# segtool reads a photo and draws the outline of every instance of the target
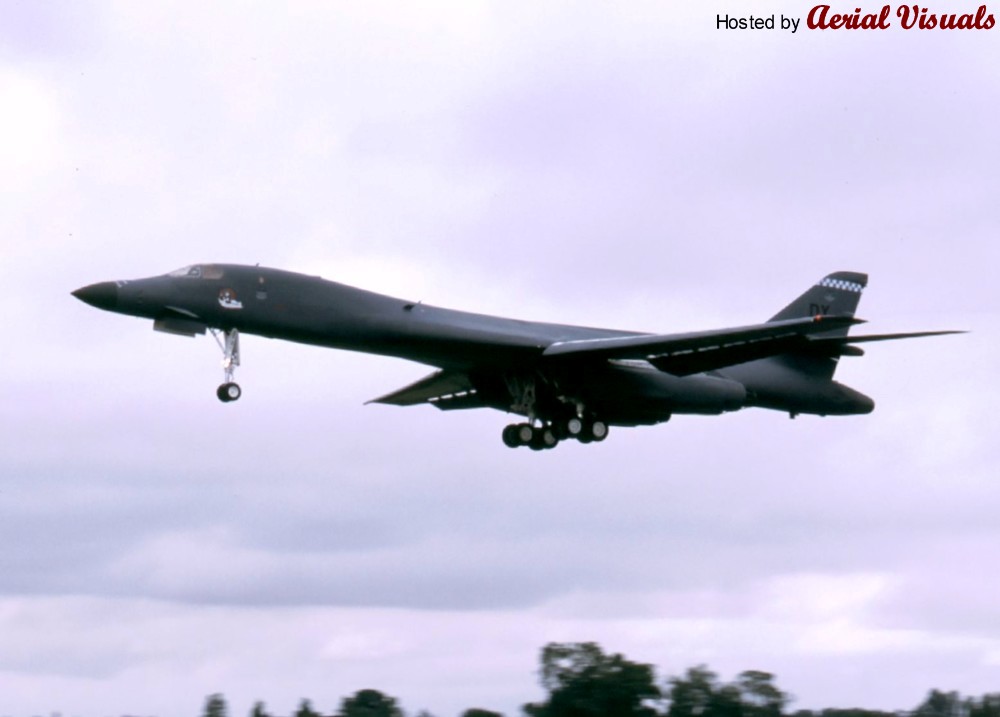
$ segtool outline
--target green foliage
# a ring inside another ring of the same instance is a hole
[[[843,709],[841,708],[829,708],[819,711],[803,710],[799,710],[791,714],[789,717],[904,717],[902,713],[856,708]]]
[[[227,717],[228,711],[227,705],[223,696],[217,692],[207,697],[203,713],[203,717]]]
[[[988,693],[979,698],[963,698],[956,692],[943,692],[935,689],[930,691],[926,699],[912,713],[913,717],[1000,717],[1000,693]]]
[[[774,685],[772,674],[760,671],[746,671],[740,674],[735,682],[730,684],[721,684],[717,675],[705,666],[690,667],[684,677],[674,677],[669,680],[667,717],[781,717],[789,700],[789,696]]]
[[[526,717],[1000,717],[1000,693],[988,693],[979,698],[965,697],[954,691],[931,690],[920,705],[908,712],[893,712],[858,708],[785,711],[792,698],[776,686],[774,674],[756,670],[743,671],[730,683],[722,683],[717,674],[704,665],[691,667],[681,676],[669,677],[662,691],[655,683],[655,668],[651,665],[633,662],[618,654],[608,654],[595,642],[578,643],[550,643],[541,650],[539,678],[548,695],[544,702],[525,704],[522,709]],[[337,717],[406,717],[396,700],[377,690],[365,689],[343,699]],[[228,707],[222,693],[207,696],[201,717],[228,717]],[[303,699],[292,717],[324,717],[312,708],[310,700]],[[468,708],[459,717],[504,717],[501,713],[481,708]],[[256,701],[248,717],[270,717],[263,701]],[[424,709],[414,717],[434,717]]]
[[[298,708],[295,713],[294,717],[322,717],[320,714],[313,710],[310,699],[302,699]]]
[[[945,693],[933,688],[922,704],[914,712],[914,717],[961,717],[964,713],[964,706],[958,692]]]
[[[717,675],[705,666],[701,665],[687,669],[686,677],[675,677],[668,679],[669,689],[666,695],[669,702],[667,717],[701,717],[710,711],[719,688]]]
[[[395,699],[384,694],[377,690],[365,689],[357,692],[351,697],[343,699],[338,717],[404,717],[402,712]]]
[[[705,714],[708,717],[746,717],[744,705],[742,701],[739,688],[732,684],[725,684],[720,686],[712,696]]]
[[[254,705],[250,713],[250,717],[271,717],[266,711],[266,707],[262,701],[257,701]]]
[[[774,677],[771,673],[750,670],[740,673],[736,683],[740,696],[740,701],[743,707],[743,714],[747,717],[781,717],[790,698],[773,684]]]
[[[543,648],[541,655],[540,683],[549,691],[548,701],[538,704],[527,704],[522,708],[528,717],[654,717],[658,713],[649,703],[660,699],[661,693],[655,682],[654,668],[649,665],[631,662],[619,654],[607,655],[595,642],[581,643],[550,643]]]
[[[970,699],[968,703],[969,710],[968,717],[1000,717],[1000,693],[985,694],[980,700]]]

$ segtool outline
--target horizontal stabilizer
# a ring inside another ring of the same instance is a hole
[[[378,403],[390,405],[407,406],[429,403],[444,410],[451,409],[480,407],[483,405],[471,381],[465,373],[443,370],[434,373],[416,382],[394,392],[372,400],[365,403]]]
[[[913,338],[966,333],[965,331],[951,330],[944,330],[857,336],[813,336],[805,337],[804,341],[794,349],[795,353],[806,356],[815,356],[833,358],[844,356],[864,356],[864,351],[853,344]]]
[[[933,336],[968,333],[963,330],[941,330],[939,331],[927,331],[903,333],[883,334],[827,338],[823,337],[809,337],[809,341],[819,344],[828,343],[837,343],[848,344],[872,342],[891,340],[926,337]]]

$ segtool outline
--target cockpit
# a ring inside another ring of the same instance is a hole
[[[184,267],[175,271],[170,272],[167,276],[177,278],[206,279],[219,279],[223,277],[223,272],[222,268],[216,265],[205,265],[197,264]]]

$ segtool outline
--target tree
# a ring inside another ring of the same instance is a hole
[[[655,682],[654,668],[650,665],[631,662],[619,654],[607,655],[595,642],[581,643],[550,643],[542,649],[540,675],[541,683],[549,692],[548,701],[538,704],[527,704],[522,708],[529,717],[653,717],[658,713],[647,702],[661,698],[661,693]]]
[[[685,678],[673,677],[668,681],[669,689],[666,695],[669,701],[669,707],[667,711],[667,717],[701,717],[708,712],[718,689],[718,679],[716,674],[703,665],[699,665],[688,669]]]
[[[478,708],[471,708],[466,710],[462,713],[461,717],[504,717],[502,714],[494,711]]]
[[[298,708],[295,713],[294,717],[321,717],[321,715],[314,710],[313,710],[310,699],[302,699]]]
[[[227,717],[228,711],[227,705],[223,696],[219,693],[215,693],[207,697],[203,713],[204,717]]]
[[[271,717],[266,711],[265,704],[261,701],[257,701],[253,706],[252,711],[251,709],[250,717]]]
[[[703,665],[687,669],[685,677],[674,677],[669,680],[667,717],[782,717],[783,711],[790,698],[773,684],[774,676],[770,673],[752,670],[741,673],[735,682],[727,684],[720,683],[716,674]]]
[[[925,700],[913,713],[915,717],[962,717],[965,712],[964,706],[958,693],[954,691],[945,693],[933,688]]]
[[[806,710],[798,710],[788,716],[790,717],[904,717],[904,714],[895,712],[857,708],[827,708],[820,711]]]
[[[751,670],[742,672],[737,679],[736,685],[740,694],[740,701],[743,707],[743,713],[748,717],[781,717],[785,706],[789,701],[788,695],[777,688],[773,683],[774,677],[771,673]]]
[[[1000,693],[994,693],[992,694],[986,694],[979,700],[970,700],[968,717],[1000,717]]]
[[[394,698],[388,696],[377,690],[371,689],[362,689],[349,698],[344,698],[339,713],[340,717],[403,717],[403,713]]]
[[[706,713],[707,717],[745,717],[745,712],[739,688],[731,684],[726,684],[719,687],[717,691],[713,694]]]

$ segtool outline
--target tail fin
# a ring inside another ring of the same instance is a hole
[[[867,286],[868,277],[865,273],[843,271],[830,274],[822,279],[770,319],[769,321],[778,321],[801,318],[823,314],[854,316],[863,290]],[[792,353],[773,358],[789,367],[814,377],[828,380],[832,378],[837,365],[837,358],[807,353]],[[821,335],[827,337],[842,337],[848,335],[849,325]]]
[[[768,321],[777,321],[809,317],[821,314],[828,314],[854,316],[863,290],[867,284],[868,277],[865,273],[851,272],[835,272],[825,277],[775,315]],[[848,327],[842,327],[840,335],[846,335]],[[838,335],[831,331],[831,335]]]

